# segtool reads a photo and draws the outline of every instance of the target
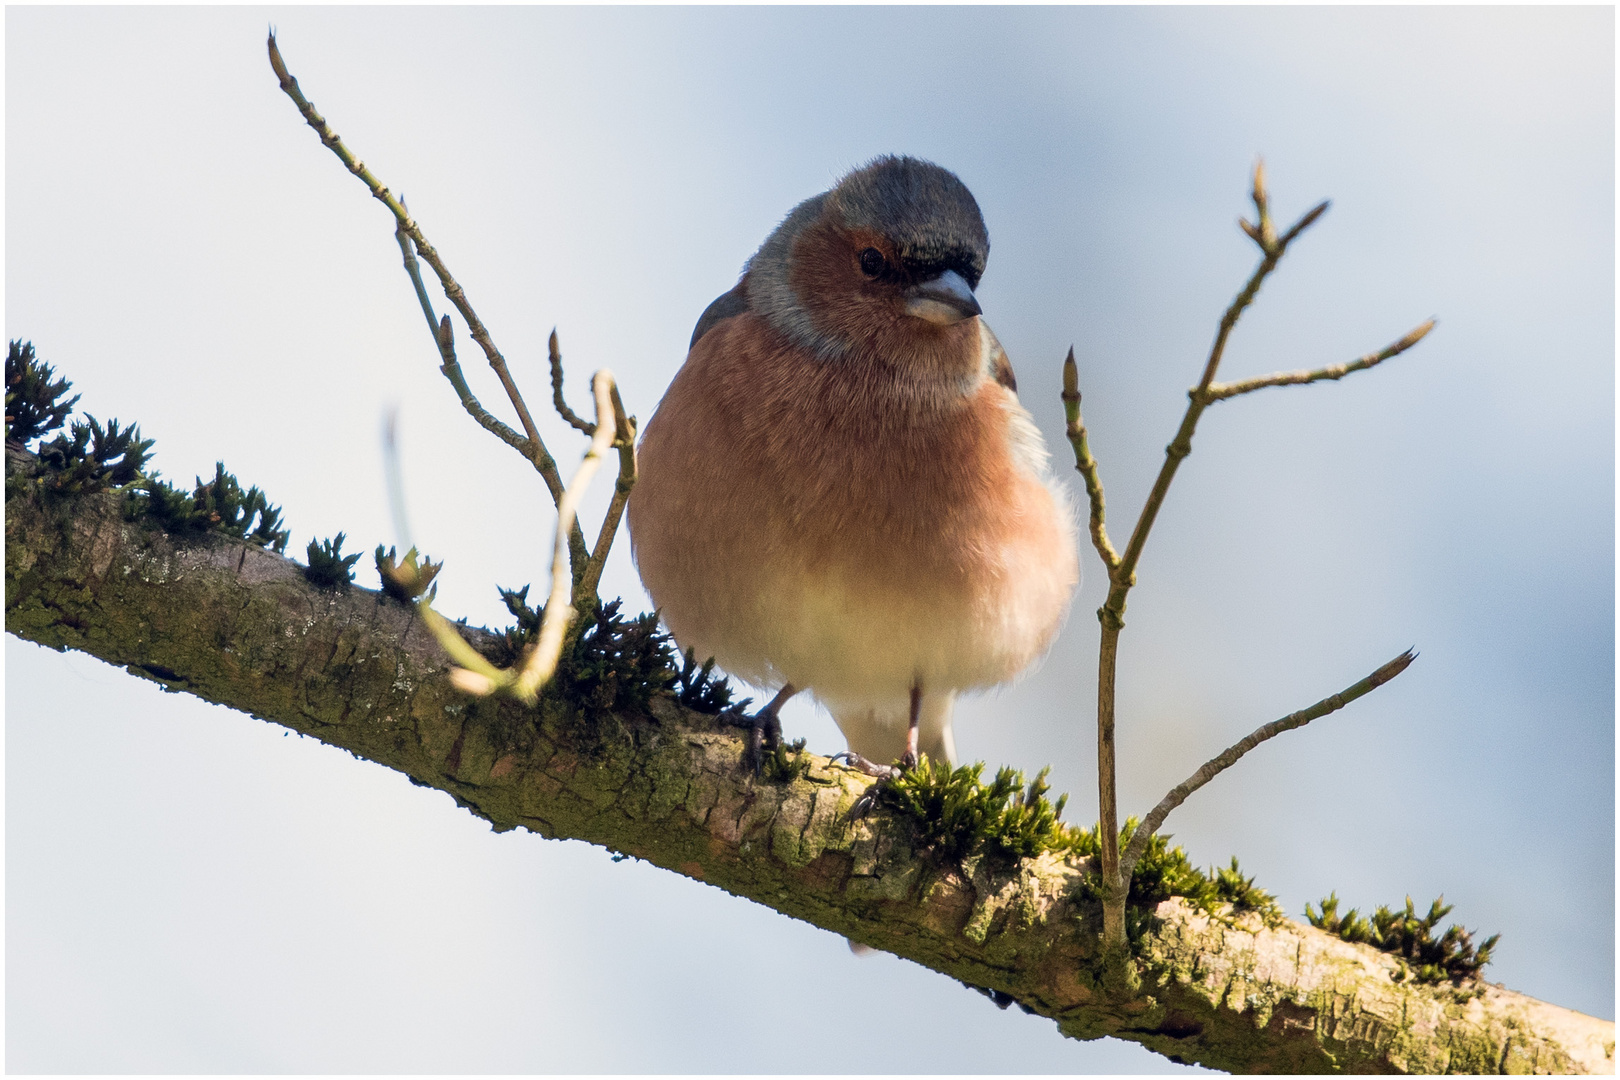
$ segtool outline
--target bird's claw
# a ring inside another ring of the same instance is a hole
[[[781,726],[776,711],[767,706],[752,714],[745,714],[740,706],[719,714],[718,719],[724,724],[751,729],[744,759],[745,763],[756,776],[763,768],[764,750],[773,750],[781,743]]]
[[[875,764],[854,751],[845,751],[836,754],[829,758],[829,763],[837,762],[841,759],[848,762],[851,767],[869,776],[884,780],[896,779],[905,771],[904,766],[888,766]]]
[[[848,813],[851,820],[863,819],[877,804],[878,792],[883,782],[899,779],[903,772],[902,767],[893,765],[879,765],[853,751],[844,751],[829,757],[829,764],[844,760],[854,769],[879,780],[859,796]]]

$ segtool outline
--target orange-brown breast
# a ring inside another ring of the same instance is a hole
[[[903,694],[912,679],[941,690],[985,685],[1009,679],[1043,651],[1060,621],[1076,578],[1072,525],[1044,482],[1014,451],[1008,392],[980,369],[977,320],[967,320],[901,365],[871,358],[817,359],[793,347],[756,315],[744,314],[720,322],[699,340],[646,429],[639,456],[641,475],[628,507],[632,541],[642,578],[679,645],[716,658],[728,671],[765,686],[788,680],[830,696]]]

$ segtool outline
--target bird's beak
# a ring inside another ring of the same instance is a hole
[[[949,325],[981,314],[982,310],[968,282],[955,271],[947,270],[938,277],[907,289],[906,313],[940,325]]]

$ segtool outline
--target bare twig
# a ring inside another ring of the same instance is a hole
[[[1100,857],[1104,892],[1104,946],[1112,950],[1123,949],[1125,941],[1124,906],[1128,878],[1121,874],[1118,845],[1115,729],[1117,652],[1128,592],[1136,582],[1135,572],[1153,524],[1181,461],[1190,454],[1192,437],[1208,401],[1203,396],[1213,382],[1231,332],[1293,240],[1327,209],[1325,202],[1312,209],[1281,238],[1277,238],[1270,214],[1262,163],[1256,163],[1252,192],[1259,224],[1240,223],[1262,251],[1263,259],[1222,317],[1199,384],[1190,395],[1189,406],[1176,435],[1166,450],[1166,458],[1121,557],[1110,568],[1110,589],[1097,614],[1102,627],[1099,654],[1098,703],[1098,758]]]
[[[1262,742],[1336,711],[1401,674],[1416,659],[1416,653],[1409,649],[1357,683],[1309,707],[1262,726],[1205,764],[1184,782],[1170,791],[1136,828],[1121,859],[1121,871],[1126,881],[1150,839],[1162,825],[1166,817],[1189,796]]]
[[[398,229],[411,238],[418,255],[432,267],[439,278],[446,296],[458,310],[467,324],[470,334],[483,350],[518,415],[527,439],[526,455],[545,481],[554,501],[560,503],[564,489],[556,464],[541,440],[531,415],[509,372],[505,361],[467,299],[464,292],[401,202],[351,153],[303,94],[283,61],[272,31],[267,42],[269,58],[282,90],[292,99],[321,140],[395,217]]]
[[[408,236],[396,220],[395,238],[402,252],[403,265],[409,276],[431,333],[438,341],[439,321],[435,314],[420,271],[420,267]],[[400,200],[401,206],[408,210],[408,206],[402,194]]]
[[[571,577],[567,574],[569,533],[575,522],[579,504],[615,436],[616,426],[613,422],[615,386],[612,374],[604,368],[593,377],[597,422],[590,446],[560,502],[552,571],[552,586],[538,640],[516,680],[515,691],[522,700],[532,701],[538,690],[555,672],[566,632],[576,613],[572,603]]]
[[[1074,450],[1077,471],[1082,475],[1090,506],[1089,528],[1093,544],[1111,575],[1119,563],[1119,558],[1108,537],[1105,522],[1106,504],[1097,464],[1089,449],[1086,430],[1080,413],[1081,397],[1078,387],[1078,373],[1072,345],[1064,362],[1062,399],[1066,415],[1066,434]]]
[[[1202,391],[1203,398],[1210,403],[1272,386],[1301,385],[1327,380],[1338,380],[1351,373],[1367,369],[1404,352],[1422,340],[1435,326],[1435,320],[1430,319],[1414,329],[1401,339],[1377,353],[1369,354],[1349,363],[1327,366],[1319,369],[1277,373],[1229,383],[1212,383]]]
[[[619,453],[620,467],[613,498],[601,526],[597,540],[582,578],[576,589],[576,596],[587,597],[595,594],[616,532],[638,475],[636,452],[637,424],[635,418],[626,414],[617,386],[611,387],[611,400],[615,425],[614,445]]]
[[[1276,237],[1270,216],[1263,166],[1260,162],[1254,172],[1253,195],[1260,221],[1258,227],[1243,221],[1244,229],[1261,248],[1264,258],[1222,316],[1216,337],[1199,383],[1190,394],[1190,404],[1176,435],[1166,450],[1166,458],[1121,558],[1100,617],[1104,623],[1117,622],[1122,627],[1126,595],[1135,582],[1135,570],[1154,522],[1181,461],[1190,454],[1192,437],[1208,401],[1204,399],[1216,374],[1231,332],[1287,250],[1288,244],[1324,213],[1329,204],[1325,201],[1304,215],[1281,239]]]
[[[1135,833],[1122,862],[1118,842],[1115,742],[1118,639],[1123,626],[1127,595],[1136,582],[1136,571],[1147,539],[1181,461],[1190,454],[1193,435],[1204,410],[1215,401],[1266,386],[1333,379],[1373,365],[1414,345],[1434,325],[1430,321],[1383,352],[1341,367],[1267,377],[1226,385],[1214,381],[1232,331],[1294,239],[1324,214],[1329,203],[1317,204],[1279,237],[1271,217],[1263,164],[1257,162],[1251,186],[1257,221],[1240,220],[1241,229],[1260,247],[1263,259],[1223,314],[1199,383],[1189,392],[1189,405],[1123,553],[1114,559],[1102,528],[1102,493],[1079,420],[1079,395],[1072,357],[1066,364],[1064,399],[1078,467],[1086,479],[1092,506],[1094,543],[1109,570],[1110,589],[1097,614],[1101,623],[1097,717],[1100,851],[1105,949],[1114,954],[1125,949],[1124,907],[1131,868],[1162,817],[1191,792],[1259,741],[1336,708],[1402,670],[1410,656],[1391,671],[1389,664],[1370,680],[1331,700],[1340,702],[1320,712],[1308,710],[1268,726],[1231,750],[1208,766],[1157,808],[1158,822]]]
[[[554,676],[567,632],[577,613],[573,598],[578,595],[570,572],[570,534],[577,532],[576,511],[614,438],[617,426],[612,422],[616,389],[611,373],[605,369],[594,375],[593,388],[598,418],[592,442],[559,503],[552,564],[552,582],[537,641],[529,647],[521,665],[507,670],[497,669],[468,645],[450,624],[431,610],[432,593],[416,602],[426,624],[459,667],[451,671],[451,680],[460,690],[483,697],[501,691],[532,705],[537,699],[539,690]]]
[[[560,416],[577,430],[589,436],[594,434],[595,426],[580,417],[567,405],[564,395],[564,373],[557,332],[554,327],[548,339],[548,347],[554,406]]]

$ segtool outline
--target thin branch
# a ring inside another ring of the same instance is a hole
[[[1210,403],[1272,386],[1301,385],[1327,380],[1338,380],[1351,373],[1367,369],[1404,352],[1422,340],[1435,326],[1435,320],[1430,319],[1409,332],[1406,336],[1377,353],[1369,354],[1349,363],[1327,366],[1319,369],[1277,373],[1231,383],[1213,383],[1203,390],[1202,397]]]
[[[1289,243],[1320,217],[1330,203],[1324,202],[1312,209],[1280,238],[1275,237],[1265,186],[1263,163],[1256,164],[1253,193],[1260,224],[1240,223],[1261,249],[1264,258],[1222,316],[1216,338],[1198,386],[1190,394],[1191,401],[1178,432],[1166,450],[1166,458],[1130,538],[1102,610],[1098,613],[1105,623],[1117,622],[1122,626],[1126,595],[1135,582],[1134,574],[1148,536],[1181,460],[1190,454],[1192,438],[1198,422],[1208,403],[1205,397],[1215,377],[1231,332],[1285,253]]]
[[[595,595],[609,552],[630,495],[638,476],[636,450],[637,426],[635,418],[626,414],[617,386],[611,387],[611,401],[615,422],[615,446],[619,451],[620,469],[613,496],[582,579],[576,590],[576,596],[587,598]]]
[[[569,626],[577,614],[573,598],[580,595],[569,571],[571,563],[570,538],[577,533],[577,508],[615,437],[616,425],[609,420],[614,414],[615,385],[611,373],[604,368],[592,379],[598,418],[592,442],[559,503],[552,567],[552,582],[537,641],[530,646],[521,665],[501,671],[473,651],[450,624],[431,610],[432,593],[416,604],[430,630],[459,666],[451,671],[450,680],[459,690],[482,697],[503,691],[530,705],[537,700],[539,690],[554,676]]]
[[[1136,862],[1167,816],[1189,796],[1262,742],[1336,711],[1401,674],[1416,659],[1416,653],[1409,649],[1357,683],[1306,708],[1264,725],[1205,764],[1184,782],[1171,790],[1147,816],[1134,832],[1122,859],[1122,872],[1127,880]]]
[[[395,238],[402,252],[403,265],[409,276],[432,335],[438,340],[439,320],[435,314],[420,271],[420,267],[409,238],[396,220]],[[402,194],[400,200],[401,206],[408,210],[408,206]]]
[[[1111,576],[1117,568],[1120,560],[1108,537],[1105,524],[1105,497],[1096,461],[1089,451],[1087,435],[1080,412],[1081,395],[1078,389],[1078,373],[1072,345],[1064,362],[1062,398],[1066,415],[1066,434],[1074,450],[1077,471],[1082,475],[1090,506],[1090,532],[1093,544]]]
[[[557,332],[554,327],[549,337],[548,346],[554,406],[559,415],[574,428],[588,436],[594,435],[595,426],[577,415],[567,404],[564,397],[564,373]]]
[[[409,276],[441,357],[441,371],[451,383],[466,411],[484,428],[515,449],[527,459],[532,459],[532,452],[527,440],[487,412],[471,391],[465,380],[455,353],[452,327],[448,314],[439,319],[435,315],[420,272],[419,264],[407,235],[396,222],[395,238],[401,249],[404,267]]]
[[[528,440],[488,412],[473,394],[467,384],[456,356],[450,317],[447,313],[441,319],[434,337],[442,359],[440,371],[452,385],[465,410],[482,426],[504,442],[513,447],[526,457],[530,457]]]
[[[552,590],[548,599],[538,641],[518,676],[515,689],[521,700],[532,701],[539,688],[554,675],[566,631],[577,613],[571,603],[572,579],[567,574],[569,532],[575,525],[579,503],[614,439],[616,427],[611,421],[614,411],[615,384],[611,372],[603,368],[593,377],[597,422],[590,446],[558,506],[558,521],[552,571]]]
[[[554,501],[560,503],[564,489],[556,464],[540,438],[531,415],[509,372],[505,361],[468,301],[464,292],[403,205],[346,147],[301,91],[285,65],[272,32],[267,43],[269,58],[282,90],[292,99],[321,140],[343,163],[347,169],[365,183],[373,196],[383,203],[394,215],[398,228],[411,238],[419,256],[433,268],[447,297],[462,315],[474,340],[481,346],[517,412],[528,441],[528,457],[545,481]]]
[[[1196,425],[1210,403],[1209,394],[1232,331],[1294,239],[1321,217],[1330,204],[1323,202],[1306,213],[1279,238],[1271,217],[1263,163],[1257,161],[1253,175],[1252,192],[1257,222],[1240,221],[1240,225],[1261,250],[1263,258],[1221,318],[1217,334],[1199,382],[1189,394],[1189,404],[1178,431],[1166,450],[1166,457],[1121,557],[1111,571],[1109,593],[1097,613],[1101,626],[1097,711],[1100,851],[1104,919],[1103,940],[1105,951],[1121,954],[1126,947],[1124,904],[1132,867],[1141,850],[1133,838],[1133,853],[1123,863],[1115,839],[1117,812],[1115,784],[1116,678],[1118,637],[1123,628],[1127,594],[1136,582],[1135,572],[1151,530],[1181,461],[1190,454]],[[1138,833],[1144,845],[1150,833]]]

